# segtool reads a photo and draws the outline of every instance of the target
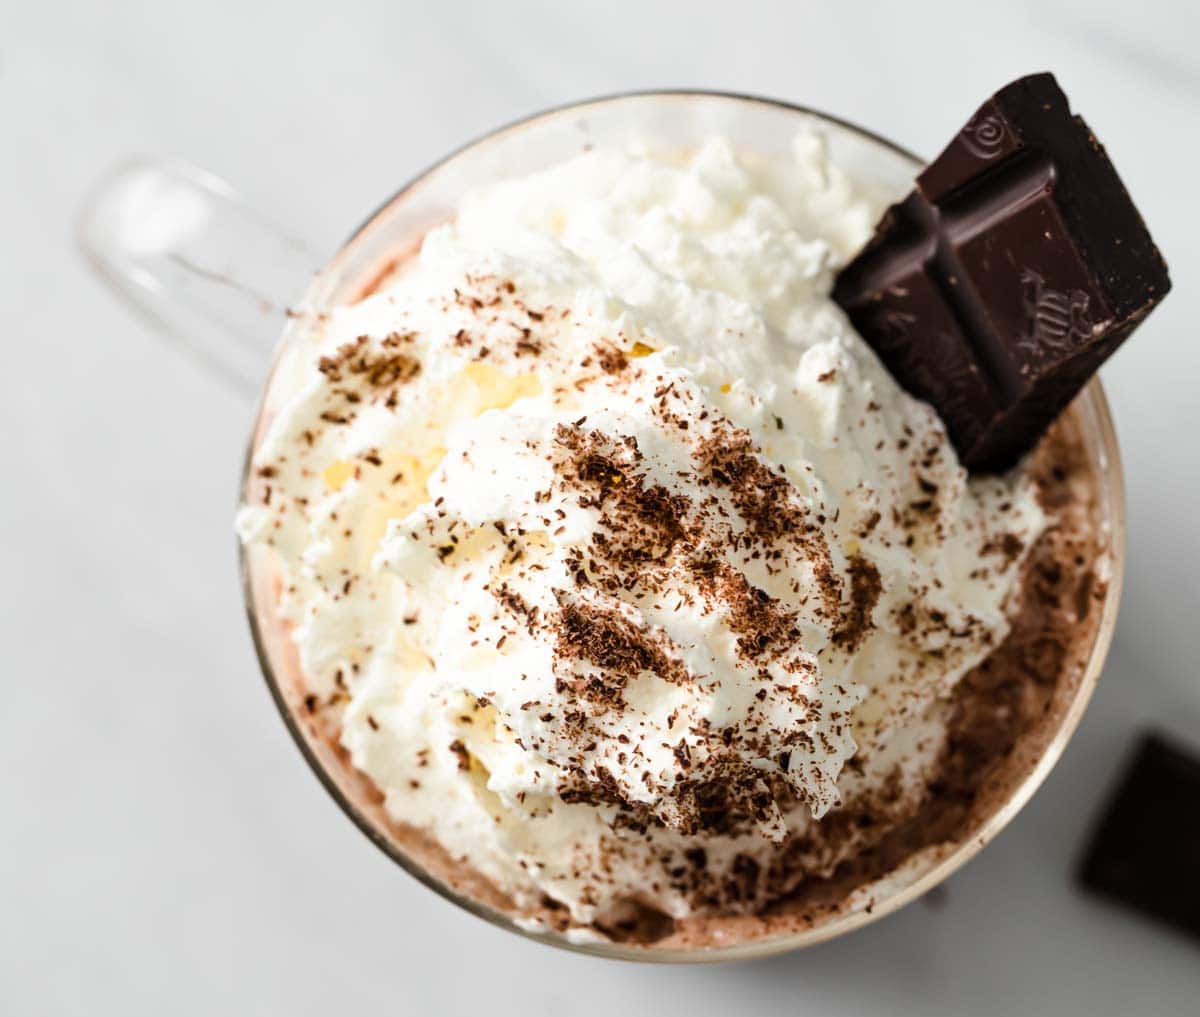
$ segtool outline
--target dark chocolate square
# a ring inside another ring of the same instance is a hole
[[[1084,886],[1200,939],[1200,757],[1154,733],[1144,735],[1105,812],[1084,857],[1079,876]]]
[[[886,213],[868,244],[838,275],[832,296],[903,388],[937,408],[962,463],[972,471],[1004,472],[1023,456],[1101,365],[1171,288],[1167,268],[1106,153],[1084,121],[1072,113],[1052,74],[1035,74],[1011,83],[988,100],[917,180],[915,190]]]

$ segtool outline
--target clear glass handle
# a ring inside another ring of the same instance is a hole
[[[263,381],[274,344],[281,334],[289,302],[297,298],[321,263],[310,247],[250,208],[225,181],[192,165],[176,160],[140,160],[119,166],[97,184],[81,212],[77,229],[80,247],[103,280],[201,363],[243,393],[253,396]]]

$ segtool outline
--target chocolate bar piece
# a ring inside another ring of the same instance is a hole
[[[1200,883],[1195,870],[1200,861],[1200,758],[1152,733],[1144,736],[1132,761],[1104,815],[1088,849],[1080,871],[1080,880],[1086,887],[1175,926],[1180,930],[1200,938]]]
[[[939,410],[963,464],[973,471],[1006,471],[1028,450],[1089,378],[1171,288],[1167,268],[1107,156],[1082,119],[1070,113],[1067,100],[1050,73],[1018,79],[990,98],[916,182],[914,192],[884,215],[872,240],[837,278],[833,296],[903,387]]]

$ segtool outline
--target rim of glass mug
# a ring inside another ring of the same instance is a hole
[[[404,852],[354,800],[332,769],[333,752],[302,724],[281,683],[274,655],[284,651],[287,637],[272,625],[273,576],[260,556],[239,543],[239,563],[246,608],[258,660],[275,704],[306,762],[342,810],[371,841],[400,866],[436,893],[483,919],[522,936],[568,950],[600,956],[663,963],[708,962],[763,957],[826,941],[884,917],[922,895],[980,852],[1023,807],[1056,764],[1090,700],[1112,640],[1123,577],[1126,526],[1123,475],[1111,415],[1099,379],[1093,378],[1073,405],[1096,473],[1108,532],[1110,568],[1100,620],[1082,676],[1047,745],[1011,792],[982,824],[944,853],[919,852],[886,895],[796,932],[695,948],[659,947],[567,938],[566,934],[529,927],[511,915],[450,886]],[[413,250],[428,229],[451,216],[455,200],[471,185],[463,176],[497,179],[529,171],[579,151],[610,129],[630,135],[636,112],[648,118],[642,128],[678,126],[683,115],[699,137],[754,116],[772,131],[775,144],[789,141],[805,122],[818,125],[841,168],[856,157],[868,159],[859,169],[869,177],[873,168],[891,177],[887,187],[898,197],[923,165],[923,160],[882,136],[841,119],[796,104],[744,94],[695,90],[652,90],[621,93],[558,106],[511,122],[464,144],[411,179],[369,217],[314,280],[303,302],[309,311],[350,301],[403,250]],[[292,353],[300,326],[290,322],[279,339],[261,396],[243,466],[238,496],[243,500],[250,484],[252,458],[270,414],[271,395],[283,361]],[[532,131],[560,131],[551,155],[534,154],[535,144],[513,142]],[[426,204],[418,210],[404,207],[419,197]]]

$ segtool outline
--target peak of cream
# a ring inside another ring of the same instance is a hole
[[[633,899],[679,916],[708,908],[756,908],[770,891],[771,862],[800,834],[819,837],[821,817],[843,799],[889,780],[897,797],[917,793],[940,747],[940,702],[959,677],[1003,638],[1022,555],[1044,524],[1030,486],[1019,476],[968,482],[933,411],[901,392],[828,298],[832,272],[865,240],[880,210],[829,164],[819,138],[806,134],[786,157],[753,158],[716,139],[685,158],[651,151],[599,151],[465,197],[456,220],[428,234],[419,257],[369,299],[318,318],[273,392],[276,416],[256,456],[261,496],[238,516],[242,538],[274,547],[284,579],[280,610],[293,629],[314,710],[333,711],[354,764],[379,787],[394,818],[419,827],[526,907],[550,896],[582,924],[614,915]]]

